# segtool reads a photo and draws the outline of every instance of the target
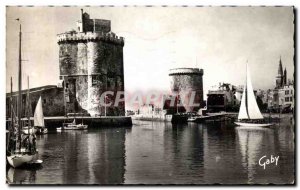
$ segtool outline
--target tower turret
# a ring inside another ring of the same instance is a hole
[[[276,88],[279,88],[283,86],[283,77],[284,79],[282,65],[281,56],[279,62],[278,73],[276,79]]]
[[[287,72],[285,67],[283,80],[283,85],[286,85],[287,83]]]

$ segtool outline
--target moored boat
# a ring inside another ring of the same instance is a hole
[[[41,96],[40,96],[37,104],[35,109],[34,116],[34,125],[37,130],[37,134],[47,134],[48,132],[47,128],[45,126],[43,111],[42,105]]]
[[[243,90],[242,100],[241,103],[238,116],[238,120],[234,123],[239,126],[256,127],[267,127],[273,125],[272,123],[269,123],[265,121],[263,116],[260,111],[255,98],[251,81],[250,72],[247,63],[246,74],[246,83]]]
[[[75,118],[72,123],[63,123],[63,126],[58,128],[57,127],[57,131],[68,130],[84,130],[88,129],[88,125],[82,124],[84,123],[78,124],[76,124]]]
[[[18,97],[17,116],[16,120],[16,115],[14,111],[12,99],[12,78],[11,81],[11,97],[10,101],[11,113],[11,119],[7,149],[7,160],[10,165],[15,168],[27,163],[31,162],[37,158],[38,154],[36,147],[36,137],[34,133],[31,133],[31,127],[29,113],[29,78],[28,81],[28,86],[26,106],[27,122],[27,128],[24,129],[29,134],[25,134],[23,128],[23,124],[21,119],[22,115],[22,96],[21,92],[22,86],[21,88],[22,82],[22,69],[21,46],[21,38],[22,34],[21,29],[21,25],[20,23],[19,40],[19,62],[18,69],[19,67],[18,78]]]

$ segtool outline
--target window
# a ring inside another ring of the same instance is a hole
[[[63,76],[59,76],[59,79],[62,80],[63,80]]]
[[[95,75],[92,75],[92,85],[97,85],[99,82],[99,76]]]
[[[46,104],[46,99],[42,100],[44,101],[44,104]]]
[[[286,90],[285,93],[285,95],[288,95],[289,94],[289,90]]]
[[[290,101],[292,102],[293,101],[293,97],[290,97]]]
[[[66,83],[66,88],[70,87],[69,86],[69,83]]]

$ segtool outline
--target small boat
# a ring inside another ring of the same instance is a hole
[[[75,118],[72,123],[63,123],[63,126],[58,128],[57,127],[57,131],[68,130],[86,130],[88,127],[89,126],[82,123],[80,124],[76,124]]]
[[[19,81],[18,90],[18,99],[17,114],[17,118],[15,121],[16,115],[13,108],[12,95],[12,78],[11,81],[11,98],[10,102],[11,112],[11,120],[9,138],[7,148],[7,160],[10,165],[15,168],[27,163],[31,162],[37,158],[38,154],[36,147],[36,138],[35,134],[30,132],[31,129],[29,111],[29,77],[28,80],[27,102],[26,113],[27,113],[28,127],[24,129],[22,126],[22,119],[21,121],[22,113],[22,96],[21,92],[22,76],[21,67],[22,69],[21,44],[21,38],[22,34],[21,29],[21,25],[20,23],[19,40],[19,65],[18,83]],[[23,134],[27,132],[29,134]]]
[[[45,127],[43,111],[42,105],[41,96],[40,96],[37,104],[35,109],[34,116],[34,125],[37,130],[37,134],[47,134],[48,132],[47,128]]]
[[[22,126],[22,132],[27,135],[30,134],[36,134],[37,130],[35,127],[28,126],[24,126],[23,128]]]
[[[29,151],[22,151],[20,152],[16,152],[10,156],[7,157],[7,159],[10,165],[15,168],[20,166],[26,163],[34,162],[32,161],[36,158],[37,154],[33,154]]]
[[[246,84],[243,90],[242,100],[241,103],[238,116],[238,120],[235,123],[236,125],[250,127],[267,127],[272,125],[274,124],[265,122],[264,118],[260,111],[255,98],[251,81],[250,72],[248,68],[248,64],[247,63],[246,70]]]
[[[190,117],[190,119],[189,117],[187,121],[190,122],[196,122],[197,120],[197,118],[195,117]]]

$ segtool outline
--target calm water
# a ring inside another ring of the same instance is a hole
[[[38,145],[40,157],[44,162],[42,168],[32,169],[16,169],[10,168],[7,172],[7,178],[14,183],[19,184],[213,184],[217,183],[230,184],[265,183],[271,183],[278,184],[294,182],[294,128],[288,119],[277,126],[267,129],[251,130],[224,123],[188,124],[175,126],[170,123],[158,122],[134,121],[133,128],[106,128],[83,131],[71,131],[49,134],[38,137]],[[258,160],[264,155],[268,157],[279,156],[278,165],[273,164],[267,165],[265,170],[258,164]]]

